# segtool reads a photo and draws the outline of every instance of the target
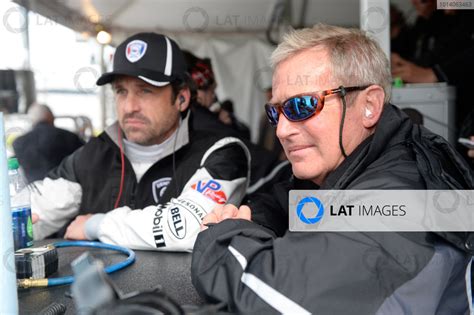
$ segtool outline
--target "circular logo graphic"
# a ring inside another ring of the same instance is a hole
[[[187,31],[191,31],[200,32],[204,31],[208,27],[209,21],[209,16],[207,12],[203,9],[199,7],[193,7],[185,11],[183,18],[183,25]]]
[[[3,16],[3,24],[6,29],[10,32],[15,33],[20,33],[25,31],[27,26],[26,21],[25,11],[22,9],[18,7],[13,7],[9,9],[8,9]],[[17,23],[14,22],[14,18],[18,19]],[[14,25],[17,24],[19,25]]]
[[[13,146],[13,142],[19,137],[25,134],[28,131],[21,127],[17,127],[15,126],[10,128],[6,129],[5,134],[5,143],[7,152],[7,156],[10,157],[15,155]]]
[[[95,69],[91,67],[83,67],[78,70],[75,74],[74,79],[74,84],[79,91],[85,93],[90,93],[94,92],[97,88],[96,81],[98,79],[99,75],[98,71]]]
[[[272,77],[273,69],[268,66],[264,66],[266,67],[259,68],[255,73],[253,78],[255,86],[261,91],[263,92],[272,85]]]
[[[460,205],[460,198],[459,194],[454,191],[445,192],[441,191],[438,191],[434,194],[433,199],[433,203],[436,209],[440,212],[446,214],[452,213],[458,209]]]
[[[365,21],[365,29],[372,34],[376,34],[388,28],[388,19],[387,12],[383,9],[379,7],[372,7],[363,13],[363,21]]]
[[[12,248],[7,251],[6,251],[4,256],[3,259],[4,273],[5,271],[14,273],[16,272],[14,254],[14,249]]]
[[[318,198],[312,197],[305,197],[298,203],[296,211],[297,211],[298,218],[303,222],[307,224],[314,224],[320,221],[322,218],[324,214],[324,207],[320,200]],[[318,209],[317,213],[315,217],[309,217],[311,218],[306,217],[303,211],[304,206],[309,203],[310,204],[314,204],[317,208]]]

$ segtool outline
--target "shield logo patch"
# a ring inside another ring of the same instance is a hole
[[[157,204],[160,203],[160,199],[163,195],[166,190],[167,187],[171,181],[171,177],[167,177],[156,180],[152,184],[152,189],[154,200]]]
[[[126,57],[129,61],[133,63],[136,62],[142,58],[145,54],[147,47],[147,43],[141,40],[134,40],[128,44],[126,48]]]

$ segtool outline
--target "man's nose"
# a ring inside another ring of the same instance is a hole
[[[140,108],[139,103],[137,97],[132,94],[134,93],[129,93],[124,101],[124,111],[127,113],[131,113],[139,111]]]
[[[279,139],[283,140],[287,138],[291,135],[295,133],[295,129],[294,126],[295,122],[293,122],[289,121],[280,111],[276,130],[276,134]]]

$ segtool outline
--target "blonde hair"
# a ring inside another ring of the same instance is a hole
[[[322,24],[318,24],[313,27],[296,30],[291,31],[284,36],[283,40],[271,55],[271,63],[275,67],[281,62],[290,57],[304,50],[320,46],[326,49],[330,58],[333,79],[341,85],[347,86],[376,84],[382,87],[385,93],[384,103],[388,103],[391,95],[391,74],[388,59],[380,47],[377,42],[367,36],[366,33],[358,29],[351,29]]]

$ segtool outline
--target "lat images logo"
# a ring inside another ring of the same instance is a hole
[[[304,197],[298,204],[296,210],[298,218],[303,222],[307,224],[314,224],[318,222],[323,218],[324,214],[324,206],[321,201],[317,198],[313,197]],[[308,204],[309,205],[305,208],[316,207],[317,211],[315,216],[313,217],[307,217],[303,212],[304,207]]]
[[[225,204],[227,200],[227,198],[223,190],[221,190],[221,184],[213,180],[209,180],[208,182],[200,181],[197,183],[192,185],[191,187],[212,200],[219,204]]]

